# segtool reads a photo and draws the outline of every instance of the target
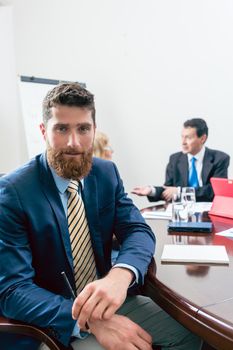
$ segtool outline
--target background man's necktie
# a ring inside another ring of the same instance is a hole
[[[68,227],[70,235],[71,246],[73,259],[74,273],[75,278],[76,292],[78,293],[84,288],[86,284],[96,279],[97,278],[96,267],[91,241],[89,229],[86,217],[84,205],[82,200],[78,193],[78,182],[71,180],[67,189],[69,193],[67,219],[68,217]]]
[[[198,177],[196,168],[195,163],[196,159],[194,156],[191,160],[191,168],[189,172],[189,179],[188,184],[190,187],[194,187],[195,188],[199,186]]]

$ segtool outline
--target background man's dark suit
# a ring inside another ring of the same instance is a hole
[[[203,162],[203,166],[201,175],[203,183],[202,187],[198,187],[196,190],[196,201],[212,201],[214,196],[211,184],[210,183],[210,178],[213,177],[227,178],[228,174],[228,169],[230,158],[226,153],[219,151],[210,149],[206,147]],[[169,162],[166,169],[166,179],[164,185],[167,186],[176,186],[184,187],[188,186],[188,156],[182,152],[178,152],[170,156]],[[162,187],[156,187],[156,192],[155,196],[148,196],[148,200],[153,202],[161,199],[161,195],[163,191]]]
[[[25,321],[43,327],[49,327],[52,335],[56,337],[64,344],[68,344],[76,321],[71,318],[72,302],[61,275],[61,271],[65,271],[74,290],[73,263],[67,221],[58,191],[44,155],[40,155],[18,170],[0,179],[0,254],[1,258],[0,271],[0,313],[8,317]],[[121,244],[121,250],[116,263],[125,263],[133,266],[139,271],[139,282],[143,284],[143,278],[154,252],[154,235],[131,200],[125,194],[122,182],[119,176],[116,166],[111,162],[95,158],[93,162],[92,170],[84,180],[84,189],[82,195],[89,225],[97,269],[100,277],[105,275],[111,268],[112,235],[113,231]],[[16,349],[20,349],[19,343]]]

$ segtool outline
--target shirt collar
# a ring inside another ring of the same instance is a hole
[[[205,146],[203,146],[201,150],[195,155],[191,155],[193,154],[188,153],[188,157],[189,163],[194,156],[195,158],[198,162],[202,162],[204,157],[205,151]]]
[[[52,173],[56,186],[58,190],[61,194],[64,194],[65,192],[66,191],[71,179],[66,179],[58,175],[57,174],[53,168],[49,165],[49,167]],[[84,179],[83,179],[80,181],[82,185],[82,189],[84,186]]]

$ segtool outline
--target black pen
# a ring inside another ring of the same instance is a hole
[[[62,270],[61,274],[64,280],[66,285],[70,292],[72,300],[75,300],[76,298],[76,296],[72,288],[65,272],[63,271]]]
[[[70,292],[72,299],[73,300],[77,299],[76,298],[76,296],[72,288],[65,272],[63,271],[62,270],[61,275],[62,275],[66,285],[68,288]],[[85,325],[86,330],[84,330],[88,333],[90,333],[90,331],[89,326],[87,321]]]

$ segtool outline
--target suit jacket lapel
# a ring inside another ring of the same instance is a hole
[[[207,148],[206,147],[203,161],[202,171],[201,178],[202,176],[203,185],[207,184],[210,172],[211,172],[213,165],[213,156],[211,154],[210,150]]]
[[[67,259],[73,272],[73,261],[70,243],[70,239],[68,229],[67,220],[61,200],[56,186],[53,177],[49,168],[47,162],[45,155],[41,155],[40,162],[40,180],[42,185],[42,189],[46,198],[49,202],[52,208],[57,221],[57,225],[59,229],[58,231],[60,236],[60,238],[63,242]]]
[[[184,154],[182,153],[179,160],[177,165],[179,173],[180,173],[180,177],[181,181],[180,186],[182,187],[186,187],[188,184],[188,159],[187,154]],[[179,176],[178,177],[179,179]]]
[[[87,218],[90,231],[93,248],[97,266],[97,270],[102,274],[106,272],[104,268],[105,265],[104,260],[103,244],[100,230],[100,226],[98,210],[99,207],[98,204],[97,185],[96,178],[92,171],[90,175],[87,176],[84,180],[83,200],[85,208]]]

